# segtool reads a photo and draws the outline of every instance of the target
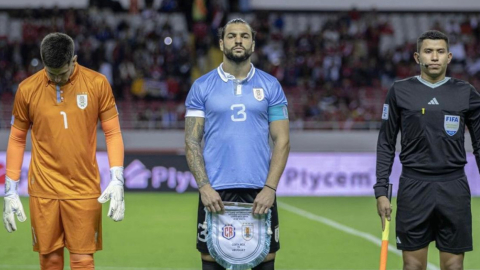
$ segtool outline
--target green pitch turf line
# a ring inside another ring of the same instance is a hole
[[[94,267],[98,270],[112,270],[116,269],[121,270],[199,270],[201,269],[193,268],[155,268],[143,267],[139,268],[133,267],[116,267],[101,266],[99,267]],[[40,269],[38,265],[0,265],[0,269],[24,270],[36,269]],[[276,269],[279,270],[328,270],[330,269],[321,268],[319,269]],[[377,269],[335,269],[338,270],[379,270]],[[467,270],[480,270],[480,269],[464,269]],[[69,267],[65,267],[66,270],[70,269]],[[392,270],[402,270],[400,269],[389,269]]]
[[[96,265],[95,269],[98,270],[112,270],[116,269],[121,270],[201,270],[197,268],[165,268],[139,267],[141,268],[133,267],[120,267],[114,266],[110,267],[106,266],[102,266],[98,267]],[[0,265],[0,269],[25,270],[38,269],[39,269],[39,265]],[[325,268],[314,269],[283,269],[281,268],[276,270],[330,270]],[[334,269],[337,270],[379,270],[377,269]],[[464,269],[467,270],[480,270],[480,269]],[[66,270],[70,269],[69,267],[65,267]],[[389,269],[392,270],[402,270],[400,269]]]
[[[139,268],[135,267],[118,267],[114,266],[110,267],[106,266],[101,267],[103,266],[97,267],[96,265],[95,269],[100,270],[112,270],[116,269],[121,270],[201,270],[197,268],[162,268],[142,267]],[[37,265],[0,265],[0,269],[28,270],[33,269],[37,269],[40,267]],[[330,269],[323,268],[321,269],[276,269],[279,270],[328,270]],[[335,269],[338,270],[379,270],[377,269]],[[467,270],[480,270],[480,269],[464,269]],[[66,270],[70,269],[69,267],[65,267]],[[393,270],[402,270],[400,269],[390,269]]]
[[[362,232],[347,226],[324,217],[313,214],[304,210],[290,205],[283,202],[278,202],[279,207],[290,212],[311,220],[319,222],[344,232],[364,239],[377,245],[381,248],[381,239],[372,235],[368,233]],[[399,256],[402,256],[402,252],[392,245],[389,244],[388,250],[393,253]],[[440,268],[431,263],[427,263],[427,269],[432,270],[440,270]]]

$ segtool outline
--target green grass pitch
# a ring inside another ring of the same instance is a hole
[[[352,229],[354,234],[371,235],[379,240],[381,236],[380,221],[376,213],[375,198],[367,197],[280,197],[280,229],[281,249],[277,254],[276,269],[310,269],[344,269],[373,270],[378,269],[380,247],[362,237],[345,232],[336,227],[320,222],[325,218]],[[126,193],[126,213],[124,221],[116,223],[105,216],[108,209],[108,202],[104,207],[103,232],[104,250],[95,254],[96,270],[134,270],[201,269],[199,254],[195,248],[196,230],[196,214],[198,193],[183,194],[149,193]],[[23,223],[17,221],[18,231],[11,234],[0,228],[0,269],[25,270],[38,269],[38,255],[31,250],[30,219]],[[466,254],[465,269],[480,269],[480,198],[472,198],[472,210],[474,226],[474,251]],[[388,261],[388,269],[402,269],[401,257],[390,251]],[[439,270],[439,256],[433,242],[430,248],[429,261]],[[395,229],[393,224],[390,233],[390,242],[394,244],[394,233]],[[22,198],[24,205],[28,217],[28,198]],[[289,206],[303,211],[293,211]]]

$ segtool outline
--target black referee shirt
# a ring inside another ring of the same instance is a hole
[[[398,131],[401,130],[401,148],[400,159],[403,166],[402,173],[405,177],[421,180],[451,180],[463,176],[466,157],[464,142],[465,124],[469,129],[477,164],[480,167],[480,96],[473,86],[464,81],[447,77],[442,81],[432,84],[424,80],[420,76],[416,76],[395,82],[389,90],[383,109],[382,122],[377,144],[377,160],[376,173],[377,181],[374,187],[376,197],[386,196],[388,183],[395,154],[395,148]]]

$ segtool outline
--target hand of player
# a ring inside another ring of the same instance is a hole
[[[267,214],[269,209],[272,207],[275,199],[275,192],[272,188],[264,187],[260,193],[258,193],[254,201],[252,210],[252,214],[256,215],[261,214]]]
[[[380,216],[381,220],[382,228],[382,232],[385,228],[385,219],[386,217],[389,222],[391,219],[392,208],[390,202],[386,196],[381,196],[377,198],[377,207],[378,215]]]
[[[5,183],[5,192],[3,212],[3,222],[6,230],[10,233],[17,230],[16,224],[14,216],[15,214],[20,222],[24,222],[26,220],[26,216],[21,202],[17,192],[18,181],[14,181],[7,176]]]
[[[218,192],[213,189],[210,184],[209,184],[202,186],[199,190],[201,197],[202,202],[209,212],[216,213],[220,213],[224,211],[224,205],[220,196]]]
[[[111,175],[111,180],[109,184],[102,194],[98,199],[99,202],[103,204],[104,203],[111,199],[109,208],[107,216],[111,218],[115,221],[120,221],[124,219],[125,206],[124,197],[124,186],[123,167],[113,167],[110,169]]]

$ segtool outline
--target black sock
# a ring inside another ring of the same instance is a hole
[[[253,268],[251,269],[254,270],[274,270],[274,261],[276,260],[271,260],[269,261],[260,263],[260,264]]]
[[[225,270],[225,268],[224,268],[216,262],[214,262],[202,260],[202,270]]]

